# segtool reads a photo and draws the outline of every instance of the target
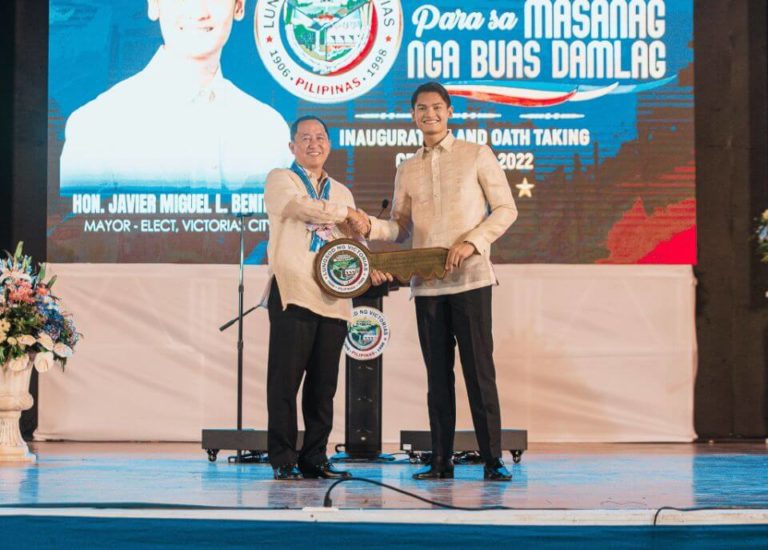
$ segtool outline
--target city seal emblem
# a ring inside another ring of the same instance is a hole
[[[371,285],[370,277],[371,267],[368,250],[352,239],[340,239],[331,242],[322,247],[315,258],[315,272],[318,282],[323,290],[329,294],[341,298],[352,298],[363,294]]]
[[[345,352],[350,358],[360,361],[373,360],[382,354],[390,336],[390,330],[385,316],[380,310],[370,307],[358,307],[353,309],[352,321],[348,326],[348,332],[344,346]]]
[[[400,0],[263,0],[256,3],[254,19],[254,33],[257,49],[266,68],[277,82],[295,96],[316,103],[338,103],[359,97],[377,85],[391,69],[399,52],[403,31],[403,16]]]

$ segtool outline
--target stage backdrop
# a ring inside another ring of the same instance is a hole
[[[438,79],[452,91],[455,113],[451,125],[457,137],[490,145],[505,171],[520,212],[519,219],[492,250],[501,285],[495,289],[494,334],[505,425],[530,429],[532,440],[691,440],[695,355],[693,280],[696,247],[693,97],[692,0],[495,1],[303,0],[249,0],[229,31],[229,1],[192,2],[202,11],[191,16],[178,1],[50,0],[48,258],[60,276],[59,289],[86,335],[67,372],[41,377],[39,438],[94,439],[196,439],[201,427],[225,427],[234,424],[234,332],[221,335],[215,328],[235,313],[239,223],[245,212],[248,305],[256,301],[265,282],[268,227],[262,197],[267,170],[289,162],[287,122],[312,113],[327,120],[334,147],[327,169],[351,188],[359,205],[375,215],[390,195],[396,166],[415,152],[422,140],[410,119],[410,93],[421,82]],[[426,428],[426,385],[408,293],[403,289],[386,302],[393,335],[385,360],[385,439],[396,442],[398,429]],[[246,418],[250,426],[265,427],[264,387],[267,325],[263,310],[247,319]],[[184,59],[221,50],[221,68],[201,90]],[[459,397],[460,427],[469,428],[465,399]],[[333,438],[340,440],[344,427],[337,421]]]

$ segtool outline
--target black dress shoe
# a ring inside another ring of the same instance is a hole
[[[302,474],[299,470],[295,464],[286,464],[273,468],[274,480],[297,480],[302,479]]]
[[[428,466],[416,472],[412,477],[416,480],[427,480],[450,479],[454,479],[454,468],[452,462],[444,463],[445,462],[432,461]]]
[[[485,464],[484,469],[484,480],[497,481],[511,481],[512,475],[506,467],[501,459],[497,458]]]
[[[299,467],[305,479],[314,479],[318,478],[329,479],[340,479],[353,477],[349,471],[337,470],[328,462],[326,461],[318,465],[300,465]]]

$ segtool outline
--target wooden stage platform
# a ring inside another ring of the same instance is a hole
[[[30,445],[38,457],[37,464],[0,464],[0,514],[73,514],[144,517],[217,517],[304,521],[364,521],[445,523],[649,525],[654,521],[669,524],[768,523],[768,446],[762,443],[724,444],[532,444],[519,465],[504,457],[514,476],[512,483],[483,483],[481,465],[457,465],[455,480],[415,482],[410,475],[421,466],[410,464],[405,457],[392,463],[345,463],[356,478],[366,478],[451,506],[469,508],[505,507],[505,510],[468,512],[443,509],[387,488],[359,481],[345,482],[332,490],[333,509],[323,508],[324,497],[332,482],[321,480],[273,482],[271,468],[264,464],[229,464],[223,451],[215,464],[210,462],[198,443],[103,443],[45,442]],[[665,507],[689,510],[680,512]]]

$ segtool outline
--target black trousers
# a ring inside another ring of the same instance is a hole
[[[450,459],[453,452],[456,418],[454,365],[456,342],[458,346],[474,426],[481,456],[486,461],[501,457],[501,419],[493,358],[491,286],[456,294],[415,298],[420,343],[428,375],[428,404],[431,433],[433,460],[444,461]]]
[[[308,465],[318,465],[327,460],[326,451],[333,420],[333,400],[337,386],[340,355],[347,332],[346,321],[321,316],[301,307],[290,304],[284,312],[277,283],[273,278],[268,305],[270,324],[267,386],[268,428],[268,451],[270,461],[273,467],[297,462]],[[296,398],[303,377],[304,381],[302,397],[302,410],[305,427],[304,443],[300,452],[296,451],[297,431],[297,409]]]

